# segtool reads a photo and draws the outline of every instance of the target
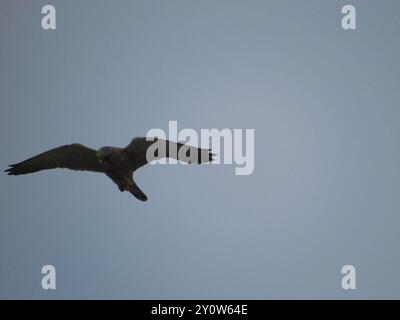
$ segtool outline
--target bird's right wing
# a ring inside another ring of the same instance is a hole
[[[64,145],[45,152],[19,163],[10,165],[9,169],[5,170],[10,175],[15,175],[26,174],[48,169],[61,168],[66,168],[74,170],[81,170],[99,172],[103,172],[101,165],[98,161],[97,156],[97,151],[80,144],[76,144]]]

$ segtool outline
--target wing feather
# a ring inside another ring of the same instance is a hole
[[[136,162],[136,167],[138,168],[154,160],[158,160],[166,157],[168,158],[172,158],[191,164],[198,164],[212,162],[214,154],[208,149],[199,148],[184,144],[156,138],[151,138],[139,137],[133,139],[129,145],[125,149],[130,158]]]
[[[48,169],[61,168],[66,168],[74,170],[81,170],[99,172],[103,172],[101,165],[97,159],[97,151],[80,144],[76,143],[75,144],[65,145],[52,149],[16,164],[10,165],[9,169],[5,170],[10,175],[15,175],[26,174]]]

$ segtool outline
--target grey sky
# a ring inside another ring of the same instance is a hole
[[[400,298],[399,208],[400,164],[399,1],[350,1],[357,9],[357,31],[345,31],[340,27],[341,8],[348,1],[227,1],[20,1],[2,0],[0,4],[0,120],[1,168],[50,148],[67,143],[78,142],[97,148],[106,145],[125,146],[133,136],[142,136],[151,128],[168,128],[168,120],[177,120],[180,128],[255,128],[255,172],[249,176],[235,176],[233,166],[151,166],[138,171],[137,182],[149,197],[148,203],[141,203],[127,193],[120,193],[113,183],[101,175],[58,170],[19,177],[0,176],[0,298],[7,298],[344,298]],[[57,30],[48,32],[41,29],[41,6],[52,3],[57,9]],[[341,290],[341,266],[351,264],[357,268],[357,291]],[[41,266],[53,264],[57,271],[57,290],[45,292],[41,287]]]

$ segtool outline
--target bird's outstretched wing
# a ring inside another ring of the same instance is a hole
[[[26,174],[48,169],[61,168],[66,168],[74,170],[82,170],[98,172],[103,172],[101,165],[97,160],[96,151],[83,145],[75,143],[77,144],[64,145],[45,152],[19,163],[11,165],[9,169],[5,170],[10,175],[15,175]]]
[[[212,162],[214,155],[210,149],[204,149],[191,146],[184,144],[156,138],[151,138],[139,137],[133,139],[129,145],[125,149],[130,158],[136,163],[136,169],[152,161],[164,158],[172,158],[191,164],[198,164]]]

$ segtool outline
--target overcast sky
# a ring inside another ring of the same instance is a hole
[[[152,128],[168,129],[168,121],[177,120],[179,128],[255,129],[255,170],[251,176],[235,176],[234,165],[194,166],[171,165],[149,166],[138,171],[135,179],[150,199],[144,203],[119,190],[108,178],[99,174],[59,170],[14,177],[3,174],[0,179],[0,298],[133,298],[137,299],[222,298],[400,298],[400,196],[400,174],[399,1],[350,1],[357,9],[357,30],[343,30],[341,26],[341,8],[347,1],[243,1],[229,0],[176,1],[29,1],[1,0],[0,5],[0,168],[62,144],[77,142],[96,148],[106,145],[125,146],[135,136],[143,136]],[[341,286],[341,267],[347,264],[355,265],[357,273],[357,291],[344,291]],[[56,7],[57,30],[45,31],[41,28],[41,7],[49,2]],[[41,286],[41,267],[47,264],[55,265],[58,289],[45,291]]]

